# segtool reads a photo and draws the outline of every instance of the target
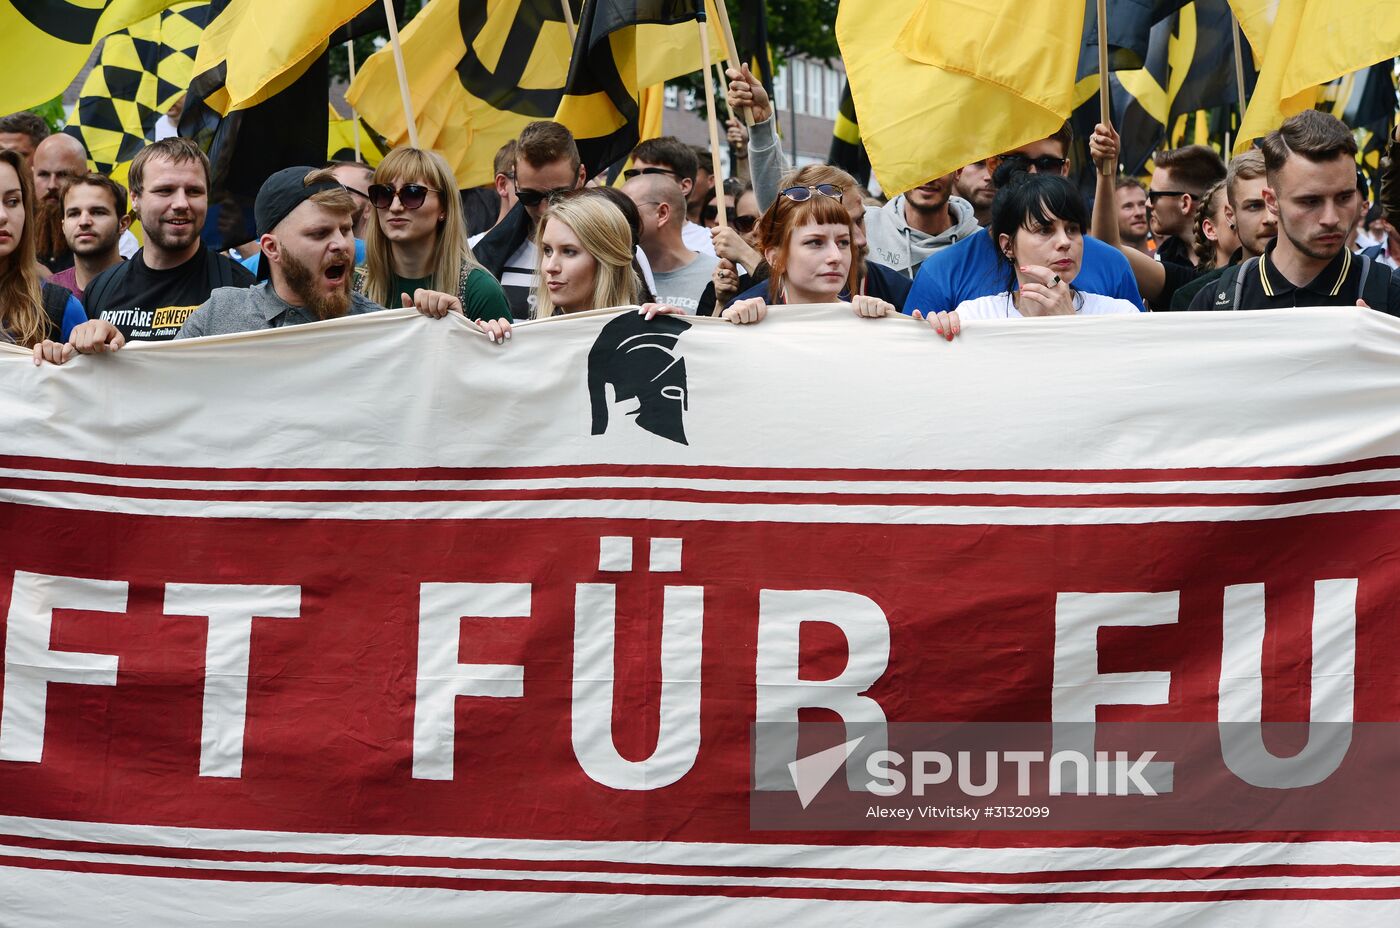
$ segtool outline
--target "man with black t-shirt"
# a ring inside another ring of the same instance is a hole
[[[208,158],[191,140],[175,137],[152,143],[137,154],[129,170],[132,205],[144,229],[146,244],[132,259],[99,275],[86,288],[86,308],[89,320],[102,320],[116,327],[127,340],[170,340],[179,332],[187,317],[219,287],[250,287],[255,281],[253,274],[231,260],[206,248],[199,237],[207,212],[211,170]]]
[[[1202,198],[1209,188],[1226,177],[1227,167],[1215,150],[1203,145],[1188,145],[1154,155],[1155,166],[1147,196],[1152,230],[1158,239],[1157,255],[1159,260],[1193,268],[1199,262],[1194,250],[1195,241],[1194,216]]]

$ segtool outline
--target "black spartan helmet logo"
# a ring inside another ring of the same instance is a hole
[[[604,434],[608,425],[609,407],[606,386],[612,384],[617,402],[636,398],[640,404],[633,414],[637,425],[657,435],[682,444],[688,444],[684,431],[683,415],[688,406],[688,393],[684,358],[676,351],[679,338],[692,324],[675,315],[657,316],[648,322],[638,311],[622,312],[605,325],[590,350],[588,358],[588,379],[592,416],[592,435]]]

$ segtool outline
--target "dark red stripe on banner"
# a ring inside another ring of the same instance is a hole
[[[443,889],[472,892],[508,892],[802,899],[806,900],[1009,905],[1076,903],[1112,903],[1322,900],[1326,901],[1376,901],[1400,899],[1400,887],[1366,888],[1283,888],[1236,890],[1126,891],[1099,890],[1050,893],[989,893],[905,890],[872,890],[829,887],[773,887],[637,884],[587,881],[510,880],[424,875],[350,874],[284,871],[224,870],[8,857],[0,860],[0,866],[24,869],[158,878],[251,883],[295,883],[350,886]]]
[[[678,488],[621,487],[484,490],[249,489],[245,490],[122,486],[42,479],[10,478],[0,482],[0,489],[47,493],[73,493],[99,497],[170,500],[256,502],[371,503],[489,502],[606,500],[621,501],[639,500],[706,504],[917,507],[1096,508],[1145,508],[1274,506],[1337,499],[1381,497],[1400,494],[1400,481],[1363,483],[1303,490],[1241,493],[1115,493],[1069,494],[869,493],[697,490]]]
[[[87,842],[0,835],[0,845],[80,853],[228,863],[233,862],[495,870],[528,872],[549,871],[756,879],[761,878],[1009,885],[1146,880],[1194,882],[1227,879],[1381,877],[1400,877],[1400,866],[1337,864],[1286,864],[1207,867],[1116,868],[1083,870],[991,871],[957,871],[869,868],[771,867],[734,865],[689,865],[570,859],[550,860],[401,855],[242,851]]]
[[[200,481],[327,482],[489,480],[602,477],[713,479],[764,481],[964,481],[985,482],[1030,481],[1071,483],[1306,479],[1352,474],[1400,467],[1400,456],[1385,456],[1349,462],[1316,465],[1155,469],[985,469],[981,470],[794,468],[767,468],[697,465],[571,465],[489,468],[420,467],[416,468],[227,468],[116,464],[0,454],[0,467],[114,477]]]

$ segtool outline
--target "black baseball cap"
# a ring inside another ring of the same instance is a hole
[[[281,170],[271,175],[262,185],[255,200],[255,214],[256,230],[259,237],[270,232],[300,204],[319,192],[345,188],[337,180],[323,180],[308,185],[305,180],[309,174],[320,169],[310,166],[293,166]]]

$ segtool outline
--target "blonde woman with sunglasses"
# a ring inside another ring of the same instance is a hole
[[[366,262],[355,274],[355,290],[389,309],[411,305],[416,290],[438,291],[459,296],[466,317],[479,323],[492,320],[510,321],[512,315],[500,285],[475,259],[468,244],[458,187],[446,160],[433,152],[408,147],[392,150],[378,166],[367,192],[375,220],[368,224]]]

